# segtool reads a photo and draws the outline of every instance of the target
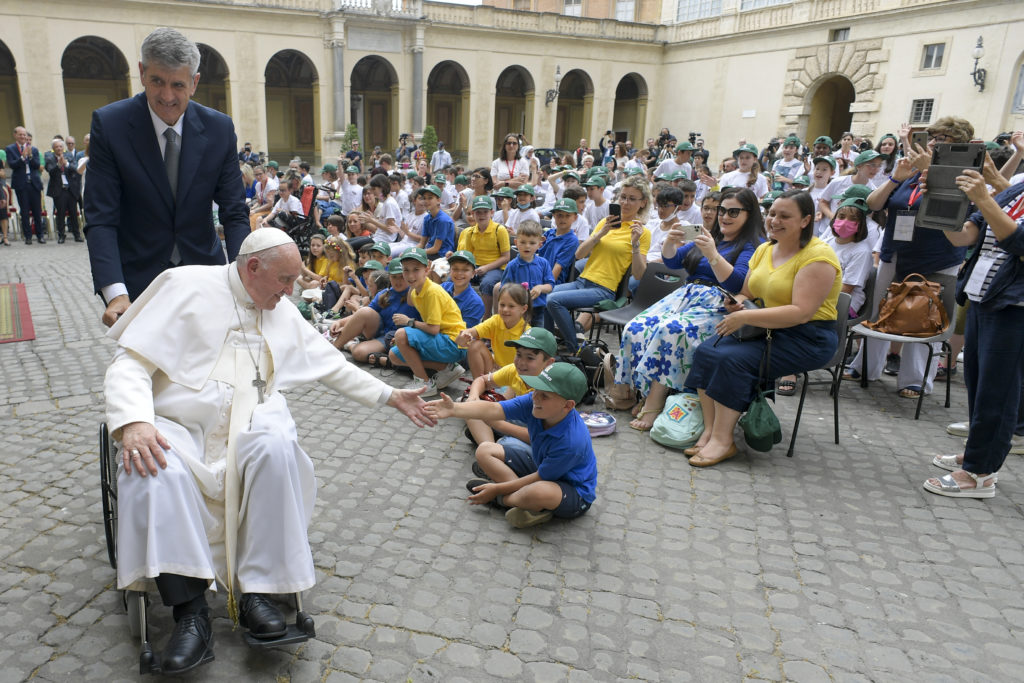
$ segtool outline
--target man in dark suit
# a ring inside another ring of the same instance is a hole
[[[84,241],[80,234],[78,218],[78,200],[80,193],[80,176],[77,170],[77,166],[67,154],[62,140],[54,139],[52,143],[52,151],[45,153],[44,161],[49,180],[46,194],[53,199],[53,216],[59,243],[64,243],[66,238],[65,221],[72,233],[76,242]]]
[[[248,210],[237,155],[237,140],[231,118],[214,110],[189,101],[199,81],[199,51],[195,44],[173,29],[159,28],[143,40],[139,68],[145,92],[94,111],[90,136],[89,177],[85,193],[86,232],[95,291],[101,294],[107,306],[101,320],[109,327],[162,270],[178,265],[214,265],[227,263],[212,217],[212,204],[216,201],[225,236],[228,260],[233,260],[243,239],[249,234]]]
[[[41,194],[43,187],[40,171],[38,150],[32,146],[27,129],[21,126],[15,128],[15,142],[7,146],[6,153],[10,184],[17,197],[22,226],[22,234],[27,245],[32,243],[32,231],[30,219],[34,219],[37,240],[40,244],[46,242],[46,230],[42,218]]]

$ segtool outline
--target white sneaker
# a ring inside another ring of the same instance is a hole
[[[445,388],[456,379],[464,374],[465,370],[462,366],[456,363],[451,363],[445,368],[435,373],[432,379],[434,386],[439,390]]]
[[[964,362],[964,354],[962,350],[957,356],[957,360],[959,364],[959,362]]]
[[[425,389],[421,395],[419,396],[424,399],[438,396],[439,392],[433,381],[424,380],[414,376],[411,383],[405,388],[413,390],[417,390],[421,388]]]
[[[947,425],[946,430],[951,435],[964,437],[968,436],[969,428],[969,422],[955,422]]]

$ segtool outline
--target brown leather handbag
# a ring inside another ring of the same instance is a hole
[[[910,337],[931,337],[939,334],[949,326],[949,319],[940,297],[942,285],[926,280],[922,275],[915,273],[909,275],[900,282],[890,283],[886,297],[881,304],[877,321],[863,323],[866,327],[877,332]]]

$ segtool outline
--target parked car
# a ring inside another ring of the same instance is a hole
[[[572,154],[571,150],[567,150],[554,148],[535,148],[534,153],[542,166],[550,163],[553,158],[561,159],[563,156]]]

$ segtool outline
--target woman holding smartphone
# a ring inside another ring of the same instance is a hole
[[[670,268],[683,268],[688,273],[687,284],[655,304],[629,322],[623,331],[615,382],[633,387],[645,397],[630,426],[641,431],[650,430],[656,417],[663,410],[669,390],[682,391],[696,349],[705,339],[714,335],[715,327],[725,314],[725,292],[738,292],[742,287],[748,268],[748,262],[755,250],[765,239],[764,224],[755,194],[750,189],[733,187],[705,200],[717,204],[716,219],[711,229],[702,226],[699,235],[690,241],[681,227],[671,229],[662,248],[663,263]]]

